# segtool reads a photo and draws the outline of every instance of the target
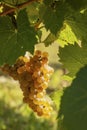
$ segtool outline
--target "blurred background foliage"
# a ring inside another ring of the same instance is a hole
[[[4,76],[0,76],[0,130],[40,130],[38,129],[42,130],[46,129],[51,130],[56,130],[56,125],[57,125],[56,121],[57,121],[54,116],[50,119],[45,119],[41,117],[41,118],[34,114],[30,108],[29,109],[28,105],[23,103],[22,100],[23,97],[22,92],[20,89],[18,82],[16,82],[12,79],[9,77]]]

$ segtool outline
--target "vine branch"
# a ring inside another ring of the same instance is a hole
[[[4,16],[13,12],[19,9],[25,8],[25,7],[33,2],[38,1],[40,0],[28,0],[28,1],[21,4],[19,4],[16,6],[12,8],[10,8],[7,10],[1,13],[0,12],[0,16]]]

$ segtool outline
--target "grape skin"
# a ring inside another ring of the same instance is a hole
[[[34,56],[30,57],[22,56],[18,58],[15,64],[11,66],[7,65],[4,65],[1,70],[13,77],[14,79],[19,81],[21,90],[23,91],[23,102],[27,103],[32,110],[38,114],[36,115],[43,116],[50,116],[52,109],[50,101],[46,96],[46,89],[48,86],[49,79],[53,72],[53,68],[51,68],[48,64],[48,53],[46,52],[42,52],[38,50],[37,49],[34,53]]]

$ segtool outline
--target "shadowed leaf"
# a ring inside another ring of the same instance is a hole
[[[74,79],[70,87],[66,88],[64,92],[64,94],[61,99],[61,103],[60,107],[59,116],[60,120],[59,121],[60,124],[59,125],[60,128],[57,129],[62,130],[86,130],[87,126],[87,66],[86,66],[83,68],[77,73],[76,78],[77,79]]]
[[[0,64],[3,65],[4,63],[8,63],[10,64],[14,63],[14,62],[20,55],[24,55],[25,53],[25,51],[30,51],[32,54],[34,50],[34,45],[37,43],[36,34],[33,28],[31,27],[30,27],[26,12],[24,11],[26,10],[23,10],[19,12],[16,23],[17,24],[17,28],[16,29],[13,23],[12,24],[11,18],[7,16],[3,17],[0,17]]]

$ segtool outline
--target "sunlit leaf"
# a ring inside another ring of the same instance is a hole
[[[60,48],[59,52],[61,52],[59,54],[60,60],[63,64],[65,67],[66,68],[69,70],[69,75],[71,76],[75,76],[76,74],[80,69],[81,68],[85,65],[87,64],[87,45],[85,41],[84,42],[84,46],[80,47],[76,44],[74,45],[70,45],[63,47],[65,48]]]

